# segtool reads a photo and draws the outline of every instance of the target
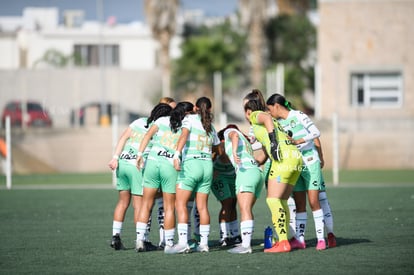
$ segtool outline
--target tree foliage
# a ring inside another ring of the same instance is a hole
[[[187,25],[184,31],[184,40],[181,46],[182,54],[180,58],[175,61],[174,79],[176,89],[190,92],[194,91],[196,86],[201,84],[212,87],[212,78],[214,73],[218,71],[227,76],[223,80],[224,89],[228,88],[233,78],[243,71],[245,62],[244,57],[245,46],[244,37],[227,22],[210,28],[191,26]]]
[[[316,52],[316,30],[307,17],[302,15],[286,15],[284,14],[269,20],[265,31],[268,43],[268,49],[269,53],[268,62],[268,66],[271,67],[278,63],[285,63],[285,92],[288,97],[296,97],[293,100],[304,106],[300,99],[303,92],[306,88],[312,89],[313,85],[313,67],[314,63],[311,59],[312,54]]]

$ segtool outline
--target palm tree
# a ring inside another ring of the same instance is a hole
[[[295,14],[304,14],[309,10],[310,2],[309,0],[276,0],[276,1],[278,8],[280,14],[286,14],[290,15]]]
[[[160,61],[162,68],[162,95],[170,97],[171,95],[171,73],[169,52],[171,39],[175,33],[176,23],[176,16],[179,4],[179,0],[145,0],[145,11],[148,23],[150,25],[154,38],[160,43],[161,49],[159,53]]]
[[[263,73],[263,67],[264,35],[264,25],[267,19],[267,9],[270,3],[270,0],[239,0],[239,5],[241,20],[243,26],[247,27],[248,31],[248,42],[250,50],[251,62],[251,79],[252,85],[259,88],[262,81]]]

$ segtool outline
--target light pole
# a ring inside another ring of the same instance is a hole
[[[99,76],[99,80],[100,84],[99,85],[101,92],[101,106],[100,125],[104,126],[108,126],[110,122],[106,102],[106,88],[104,84],[105,60],[105,56],[103,38],[103,25],[104,9],[103,0],[97,0],[96,5],[97,14],[99,25],[99,68],[100,71]]]

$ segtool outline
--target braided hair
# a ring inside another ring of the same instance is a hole
[[[170,105],[163,103],[159,103],[153,108],[150,115],[147,120],[147,124],[146,124],[145,128],[148,128],[151,123],[161,117],[165,116],[169,116],[172,110],[172,108]]]
[[[194,105],[190,102],[185,101],[183,102],[179,102],[176,106],[172,111],[170,117],[170,127],[173,133],[176,133],[182,125],[182,121],[186,114],[193,111]]]

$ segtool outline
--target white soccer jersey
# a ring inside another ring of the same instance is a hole
[[[173,156],[175,151],[175,147],[181,133],[181,129],[175,133],[172,132],[170,126],[170,116],[166,116],[158,119],[154,122],[154,125],[157,125],[158,129],[157,133],[153,136],[152,141],[152,147],[148,157],[148,159],[156,160],[161,158],[170,161],[172,164]]]
[[[144,136],[147,132],[149,128],[145,128],[147,122],[147,118],[140,118],[130,123],[129,127],[132,131],[131,136],[127,139],[123,149],[119,157],[119,159],[127,162],[132,165],[136,166],[137,152],[139,147],[142,140]],[[146,150],[143,153],[143,159],[145,160],[148,155],[150,147],[147,146]]]
[[[208,135],[202,125],[200,116],[197,114],[192,114],[186,116],[183,120],[182,124],[182,128],[188,129],[190,133],[185,145],[182,151],[182,157],[183,161],[190,158],[197,159],[212,159],[212,145],[216,145],[220,144],[220,140],[218,139],[217,134],[213,126],[212,125],[213,131]]]
[[[286,132],[291,131],[293,139],[297,140],[302,138],[307,142],[297,145],[298,148],[301,152],[303,157],[303,161],[307,164],[315,163],[314,162],[320,159],[314,144],[314,138],[318,138],[320,136],[320,132],[318,128],[314,125],[312,121],[307,115],[300,111],[295,110],[291,110],[287,118],[278,120],[280,124]]]
[[[250,143],[244,136],[241,132],[236,129],[230,128],[224,132],[225,144],[225,151],[237,172],[240,169],[246,169],[255,168],[259,169],[258,165],[253,156],[253,151],[252,147]],[[232,142],[228,135],[232,132],[236,132],[239,138],[237,147],[236,151],[238,156],[240,159],[240,163],[238,164],[234,161]]]

